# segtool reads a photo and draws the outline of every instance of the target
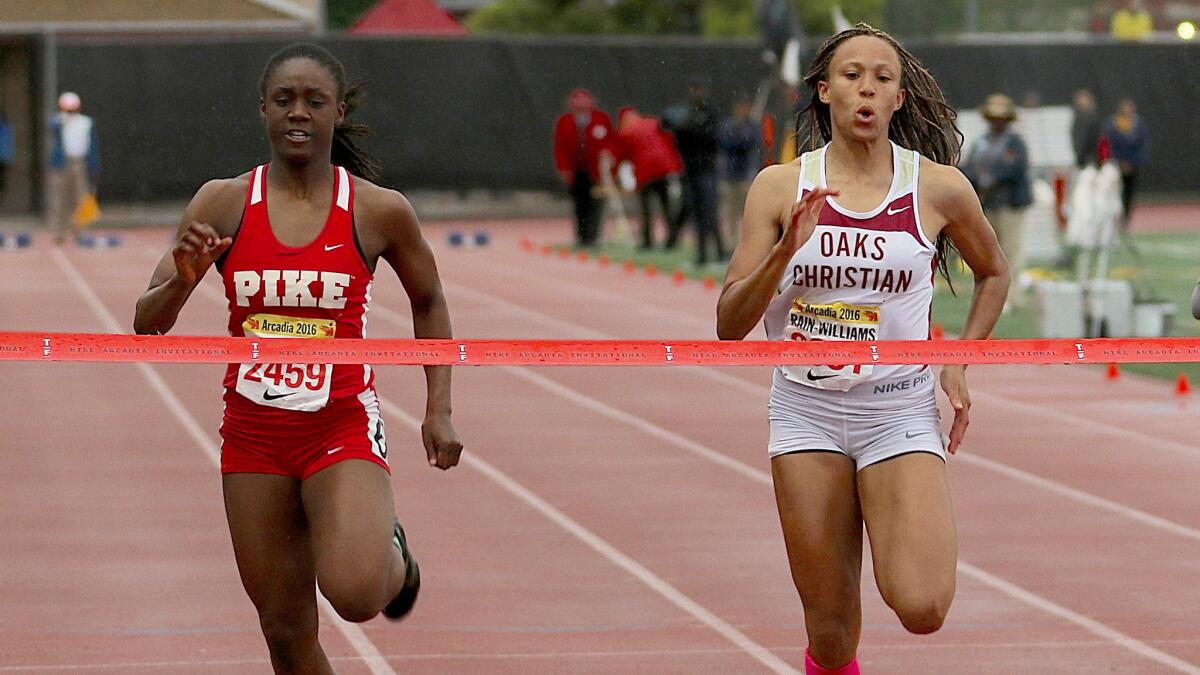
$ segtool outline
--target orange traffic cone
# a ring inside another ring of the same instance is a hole
[[[77,232],[85,229],[101,217],[101,211],[94,193],[87,193],[80,201],[73,213],[72,220]]]
[[[703,278],[703,284],[706,289],[712,289],[716,287],[716,279],[710,275]]]
[[[656,276],[658,271],[656,266],[652,263],[648,263],[645,267],[645,272],[648,277],[652,277]]]
[[[1180,373],[1177,380],[1176,387],[1176,394],[1182,396],[1190,394],[1190,383],[1185,373]]]
[[[1119,366],[1115,363],[1109,363],[1107,367],[1106,375],[1106,379],[1111,380],[1115,380],[1119,378]]]
[[[602,254],[598,260],[601,267],[608,267],[611,261],[608,255]]]
[[[683,284],[685,280],[685,276],[682,270],[677,269],[672,273],[672,278],[675,284],[679,285]]]
[[[623,264],[623,268],[626,273],[633,273],[635,269],[634,263],[632,259],[626,259]]]
[[[933,340],[940,340],[944,338],[944,331],[942,326],[938,323],[934,323],[931,327],[930,335]]]

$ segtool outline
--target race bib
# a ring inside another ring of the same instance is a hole
[[[248,363],[240,365],[236,389],[237,393],[260,405],[299,411],[315,411],[324,407],[329,399],[333,366],[329,364],[302,364]],[[267,314],[252,314],[243,323],[243,329],[247,337],[271,338],[294,337],[314,339],[333,339],[336,332],[336,321],[329,319],[301,318]]]
[[[821,305],[807,303],[797,297],[789,311],[786,335],[788,339],[799,341],[873,341],[878,339],[881,312],[879,306],[855,305],[841,302]],[[823,366],[787,365],[782,367],[785,375],[795,382],[820,389],[846,391],[870,375],[873,369],[873,364]]]

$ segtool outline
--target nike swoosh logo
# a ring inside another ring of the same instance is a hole
[[[327,454],[333,454],[343,449],[346,446],[339,446],[337,447],[327,451]]]
[[[887,209],[887,213],[889,216],[898,214],[911,208],[911,206],[907,206],[899,209],[894,210],[889,206]]]
[[[905,437],[906,439],[910,439],[918,437],[926,434],[928,432],[906,432]]]
[[[279,399],[290,396],[297,392],[292,392],[281,394],[274,395],[268,392],[263,392],[263,399],[267,401],[271,401]]]
[[[814,376],[810,370],[807,374],[807,379],[810,381],[818,381],[831,378],[837,376],[837,374],[826,375],[822,376]]]
[[[325,245],[323,249],[327,252],[332,251],[345,245],[343,244],[339,244],[335,245]]]

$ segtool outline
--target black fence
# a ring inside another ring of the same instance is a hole
[[[575,86],[588,86],[610,114],[626,104],[655,114],[686,97],[686,82],[693,74],[708,77],[716,104],[728,111],[736,92],[752,93],[766,71],[757,46],[746,42],[596,38],[545,39],[411,39],[341,39],[324,42],[344,62],[351,77],[369,81],[368,101],[356,116],[376,131],[366,145],[385,165],[384,183],[400,189],[553,188],[557,183],[551,152],[552,129],[567,93]],[[259,113],[258,77],[269,55],[286,43],[275,39],[223,42],[85,40],[60,39],[57,61],[60,88],[78,91],[97,122],[104,164],[100,190],[105,199],[151,201],[186,198],[206,179],[236,175],[269,157]],[[913,50],[937,76],[954,105],[971,108],[995,90],[1017,97],[1037,90],[1044,105],[1066,104],[1075,88],[1092,88],[1106,112],[1121,98],[1133,97],[1151,130],[1151,161],[1141,176],[1147,192],[1195,192],[1200,184],[1200,153],[1193,151],[1195,108],[1200,105],[1200,45],[940,45],[912,45]]]

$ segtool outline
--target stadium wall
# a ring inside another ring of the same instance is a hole
[[[680,39],[538,37],[497,39],[341,38],[323,42],[343,60],[351,77],[369,81],[367,102],[356,116],[376,131],[366,145],[384,162],[384,183],[400,189],[553,189],[558,185],[550,150],[552,129],[567,93],[576,85],[590,88],[610,115],[626,104],[655,114],[686,97],[686,80],[697,73],[709,77],[717,107],[727,112],[736,91],[752,92],[766,71],[755,43]],[[60,88],[80,92],[87,112],[97,119],[104,164],[100,193],[107,200],[153,201],[185,198],[207,179],[235,175],[269,158],[258,110],[259,71],[271,53],[288,42],[281,38],[180,40],[135,38],[62,38],[58,41],[57,76]],[[1095,91],[1105,112],[1126,95],[1136,101],[1152,132],[1151,162],[1142,175],[1144,192],[1193,193],[1200,184],[1200,156],[1186,139],[1196,138],[1194,106],[1200,103],[1200,80],[1194,77],[1200,46],[1187,44],[931,45],[909,45],[936,74],[954,106],[975,107],[987,94],[1001,90],[1019,100],[1035,90],[1045,105],[1069,103],[1072,91],[1083,86]]]

